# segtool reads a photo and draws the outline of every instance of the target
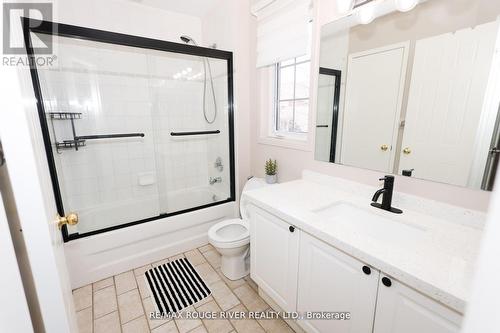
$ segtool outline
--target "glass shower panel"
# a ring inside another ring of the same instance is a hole
[[[58,63],[56,67],[43,67],[38,70],[40,85],[49,129],[60,190],[65,211],[78,213],[80,221],[78,225],[70,227],[69,233],[85,233],[159,215],[158,186],[156,179],[156,170],[153,127],[151,121],[150,78],[146,51],[142,49],[63,37],[58,37]]]
[[[37,68],[41,99],[48,129],[54,164],[52,169],[56,198],[60,194],[59,207],[65,213],[74,212],[79,215],[79,224],[68,227],[68,234],[89,234],[176,214],[232,200],[232,143],[228,65],[227,53],[220,51],[222,59],[137,47],[59,36],[54,41],[57,45],[57,62],[55,66]]]
[[[155,77],[151,79],[151,92],[153,125],[155,136],[155,151],[159,182],[160,212],[166,214],[173,213],[230,199],[230,175],[228,117],[228,86],[227,61],[197,56],[151,51],[148,58],[151,73],[155,73]]]

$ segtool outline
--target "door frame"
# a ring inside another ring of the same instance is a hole
[[[30,33],[41,33],[64,37],[81,39],[98,42],[176,53],[226,60],[227,64],[228,106],[229,153],[230,167],[230,197],[224,200],[186,209],[169,213],[164,213],[151,217],[89,232],[69,234],[67,226],[63,226],[61,230],[64,242],[94,235],[131,226],[193,211],[227,203],[236,200],[235,175],[234,113],[233,63],[233,56],[232,52],[142,37],[53,22],[22,17],[23,35],[27,53],[30,58],[36,57],[32,46]],[[57,209],[60,216],[65,216],[64,207],[50,137],[36,63],[34,61],[30,71],[33,87],[37,104],[38,112],[52,184]]]
[[[349,77],[349,66],[354,58],[371,55],[371,54],[380,53],[397,49],[403,49],[403,57],[402,62],[401,75],[398,89],[399,91],[396,109],[397,109],[393,125],[393,132],[392,136],[390,156],[388,172],[393,174],[397,148],[397,140],[402,116],[403,106],[403,102],[405,91],[406,78],[408,75],[408,63],[410,47],[410,40],[398,43],[354,53],[348,55],[346,80],[346,84],[344,104],[344,112],[348,112],[345,107],[349,97],[349,92],[347,88]]]
[[[335,76],[334,95],[332,110],[332,125],[331,138],[330,149],[329,162],[335,163],[336,149],[338,129],[339,108],[340,100],[341,78],[341,70],[331,69],[332,68],[319,67],[319,74],[324,75]]]

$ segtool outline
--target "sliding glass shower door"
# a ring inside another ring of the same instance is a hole
[[[67,239],[88,235],[234,200],[234,179],[232,117],[231,53],[86,29],[77,30],[70,26],[59,25],[57,43],[57,64],[32,69],[35,89],[39,89],[41,118],[59,213],[76,212],[79,216],[79,224],[67,228]],[[31,38],[40,33],[45,31],[34,31]]]

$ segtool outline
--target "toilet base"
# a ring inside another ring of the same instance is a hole
[[[242,278],[248,275],[250,271],[249,248],[246,244],[246,249],[242,251],[242,253],[238,255],[234,255],[234,248],[231,255],[225,255],[224,251],[229,249],[217,249],[221,254],[221,270],[224,275],[230,280],[237,280]]]

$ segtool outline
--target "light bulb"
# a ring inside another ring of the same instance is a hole
[[[362,6],[359,10],[357,14],[358,18],[360,24],[368,24],[372,22],[374,20],[375,16],[375,8],[372,4],[369,4]]]
[[[352,0],[337,0],[337,8],[340,14],[344,14],[348,12],[353,9],[354,1]]]
[[[398,11],[402,12],[406,12],[411,10],[414,9],[419,2],[419,0],[395,0],[395,4]]]

